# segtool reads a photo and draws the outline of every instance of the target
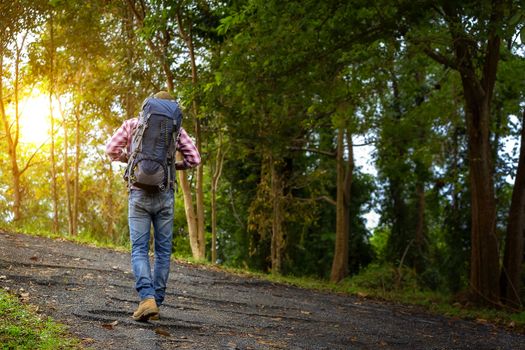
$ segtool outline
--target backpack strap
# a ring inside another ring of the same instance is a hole
[[[176,193],[177,189],[177,180],[175,175],[176,171],[175,168],[176,158],[177,146],[180,135],[181,129],[181,124],[182,118],[178,124],[176,117],[173,122],[176,132],[172,132],[172,142],[170,155],[168,157],[168,177],[170,184],[173,188]]]

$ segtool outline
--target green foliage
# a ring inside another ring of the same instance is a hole
[[[81,349],[80,342],[70,336],[62,325],[56,323],[48,318],[44,318],[34,312],[29,306],[21,304],[15,297],[0,289],[0,343],[3,349],[43,349]]]
[[[401,269],[388,265],[371,264],[362,271],[363,272],[353,277],[348,281],[354,288],[382,293],[385,293],[393,291],[415,291],[420,289],[416,273],[413,269],[401,268]]]
[[[350,139],[362,138],[374,146],[370,159],[378,174],[366,175],[357,166],[353,171],[350,205],[349,271],[356,279],[353,284],[387,293],[405,293],[411,288],[458,292],[467,287],[470,251],[470,191],[464,98],[461,91],[462,77],[446,64],[451,57],[450,32],[438,9],[446,2],[380,1],[372,5],[362,1],[188,1],[175,5],[168,1],[144,1],[144,17],[132,10],[136,2],[20,1],[1,6],[5,30],[0,36],[3,57],[2,90],[6,107],[13,110],[15,37],[28,30],[30,34],[21,64],[20,94],[25,94],[34,86],[62,103],[55,111],[55,158],[58,199],[58,231],[53,233],[53,207],[49,143],[38,149],[22,143],[17,146],[20,167],[32,160],[20,178],[24,218],[12,223],[13,190],[10,154],[5,137],[0,139],[0,209],[4,228],[66,236],[74,185],[78,179],[79,239],[128,247],[127,196],[121,166],[110,166],[103,147],[107,139],[125,119],[136,117],[143,97],[172,84],[185,114],[184,126],[192,135],[194,120],[201,122],[201,142],[204,165],[204,200],[206,208],[206,231],[210,231],[210,187],[219,145],[227,152],[217,194],[218,258],[223,265],[266,271],[270,268],[274,199],[282,201],[282,225],[284,232],[283,273],[298,276],[328,277],[335,246],[336,150],[337,129],[344,129]],[[525,61],[517,37],[524,32],[523,6],[518,0],[504,3],[505,24],[497,29],[503,39],[492,108],[491,130],[497,202],[497,233],[502,247],[513,186],[506,180],[515,176],[518,153],[505,148],[508,141],[517,139],[522,125],[516,120],[523,110]],[[482,60],[483,34],[491,8],[469,1],[452,5],[462,17],[477,60]],[[191,256],[181,195],[177,196],[174,226],[174,255],[183,257]],[[183,34],[192,33],[198,80],[194,80]],[[370,233],[362,219],[372,208],[381,215],[379,226]],[[273,168],[282,180],[282,188],[272,190]],[[434,59],[432,53],[442,55],[444,63]],[[385,265],[365,268],[371,261]],[[396,275],[401,262],[402,279]],[[10,113],[7,124],[15,124]],[[416,245],[416,233],[423,237]],[[192,185],[196,174],[190,173]]]

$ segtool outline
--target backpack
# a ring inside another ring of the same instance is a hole
[[[178,138],[182,121],[182,114],[176,101],[149,97],[143,103],[137,126],[133,132],[131,146],[131,153],[125,173],[124,178],[128,183],[128,188],[135,187],[140,188],[152,193],[161,192],[173,186],[175,169],[175,160],[176,142]]]

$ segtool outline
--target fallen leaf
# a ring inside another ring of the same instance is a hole
[[[19,295],[21,302],[28,302],[29,300],[29,295],[31,295],[27,292],[22,292],[24,293],[20,293]]]
[[[273,348],[284,349],[286,348],[284,344],[282,342],[269,340],[259,339],[261,340],[257,340],[257,343],[269,346]]]
[[[311,313],[312,312],[306,311],[301,310],[302,315],[303,314],[310,315]]]
[[[155,328],[155,330],[154,330],[156,334],[163,335],[161,336],[171,337],[171,334],[166,330],[162,328]]]
[[[475,322],[482,324],[486,324],[489,322],[485,319],[479,318],[475,320],[477,321]]]
[[[368,294],[363,292],[357,292],[357,296],[363,298],[369,297],[368,296]]]
[[[113,330],[114,328],[118,323],[118,321],[114,321],[114,322],[107,324],[102,324],[102,327],[107,328],[105,329]]]
[[[38,257],[36,256],[32,256],[30,259],[30,260],[35,261],[39,260],[38,259]]]

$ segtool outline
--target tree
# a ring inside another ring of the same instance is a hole
[[[508,16],[519,7],[518,2],[506,2],[495,0],[481,3],[474,1],[455,3],[444,1],[436,3],[424,1],[416,5],[408,2],[402,2],[396,8],[393,16],[385,20],[386,25],[397,23],[392,27],[387,26],[387,30],[411,43],[437,62],[459,74],[463,90],[465,122],[468,138],[469,179],[471,194],[471,247],[470,270],[470,289],[473,300],[484,303],[499,304],[499,250],[496,229],[496,203],[494,181],[494,166],[495,162],[492,142],[493,130],[492,104],[500,54],[502,38],[515,31],[507,26]],[[422,8],[430,10],[421,12]]]
[[[21,68],[29,35],[36,25],[39,18],[37,8],[23,1],[16,1],[9,4],[4,4],[0,9],[2,13],[2,34],[0,34],[0,113],[7,142],[10,161],[10,169],[12,181],[13,201],[13,218],[15,222],[20,220],[22,216],[23,194],[21,186],[21,178],[31,164],[35,153],[20,166],[19,162],[20,118],[19,104],[23,86]],[[12,115],[8,115],[5,103],[5,91],[9,91],[9,99],[14,105],[14,111]],[[5,84],[4,80],[8,75],[9,68],[14,71],[11,87]],[[14,53],[14,57],[10,56],[11,49]]]
[[[184,42],[189,51],[189,57],[191,64],[192,85],[198,84],[198,76],[194,46],[194,38],[192,34],[192,24],[189,20],[188,29],[183,22],[183,10],[182,5],[173,6],[168,3],[161,3],[160,9],[144,0],[137,1],[126,0],[133,13],[149,49],[157,59],[163,71],[168,92],[175,93],[175,77],[172,71],[177,58],[183,55],[182,52],[173,50],[172,40],[176,35]],[[182,190],[192,251],[195,258],[203,259],[205,255],[203,178],[203,169],[201,164],[197,169],[196,198],[196,208],[194,207],[190,184],[187,178],[186,172],[179,172],[179,182]],[[202,152],[201,143],[202,139],[198,114],[198,100],[192,99],[192,111],[197,141],[197,148]]]
[[[521,139],[521,143],[515,183],[512,194],[512,199],[509,211],[509,215],[507,227],[507,238],[505,244],[501,281],[501,297],[504,302],[514,307],[518,307],[522,306],[520,293],[521,289],[521,279],[524,250],[525,210],[525,110],[522,116]]]

